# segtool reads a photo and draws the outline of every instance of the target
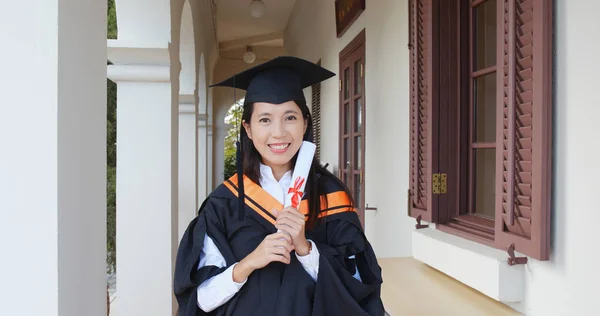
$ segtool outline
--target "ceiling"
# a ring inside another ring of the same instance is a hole
[[[251,0],[215,0],[217,16],[216,20],[220,54],[229,57],[239,56],[240,60],[247,45],[254,46],[258,58],[264,57],[259,55],[262,46],[262,51],[268,52],[270,47],[271,51],[279,49],[283,46],[283,34],[296,0],[262,0],[267,8],[264,15],[260,18],[255,18],[250,14],[249,5]],[[240,50],[243,52],[239,55]]]

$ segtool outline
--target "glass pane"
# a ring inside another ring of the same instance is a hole
[[[360,94],[362,90],[360,77],[361,71],[361,60],[359,60],[354,63],[354,94]]]
[[[361,206],[361,192],[360,175],[358,174],[354,174],[354,191],[355,207],[360,208]]]
[[[495,214],[495,156],[495,149],[475,149],[474,156],[475,180],[474,186],[475,190],[475,213],[487,217],[494,218]]]
[[[344,120],[344,134],[348,134],[350,131],[350,113],[350,104],[348,103],[347,102],[344,106],[344,116],[343,114]]]
[[[362,156],[361,139],[361,136],[356,136],[358,137],[355,137],[354,151],[355,163],[355,169],[357,170],[362,168],[362,164],[361,160]]]
[[[355,106],[354,104],[355,110],[354,115],[354,132],[360,132],[362,127],[362,103],[360,98],[356,100],[355,101]]]
[[[347,67],[344,71],[344,99],[348,99],[350,94],[349,88],[350,72],[349,74],[350,69],[348,68]]]
[[[496,65],[496,0],[489,0],[473,8],[473,17],[474,57],[474,65],[476,71],[485,68]]]
[[[349,137],[344,139],[344,149],[343,147],[344,153],[344,163],[345,161],[343,168],[348,170],[351,171],[348,166],[350,165],[352,159],[350,155],[351,155],[350,148],[350,139]]]
[[[343,173],[343,181],[346,185],[350,185],[348,182],[348,174],[344,172]]]
[[[494,142],[496,135],[496,73],[492,73],[487,75],[479,77],[474,80],[474,108],[473,106],[474,116],[475,136],[474,138],[476,142]]]

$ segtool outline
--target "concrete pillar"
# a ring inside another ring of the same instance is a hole
[[[213,141],[213,126],[209,116],[209,118],[207,121],[207,129],[206,127],[207,133],[207,194],[208,194],[217,187],[213,183],[214,162],[213,161],[214,154]]]
[[[197,126],[198,140],[197,146],[198,154],[198,190],[197,197],[200,204],[206,199],[208,193],[207,189],[208,181],[208,152],[207,125],[207,114],[198,114]]]
[[[214,157],[215,153],[213,143],[213,122],[214,118],[213,111],[214,113],[213,100],[213,89],[208,89],[207,94],[208,98],[207,99],[207,129],[206,127],[207,133],[207,193],[209,193],[216,188],[214,180],[214,173],[215,168],[214,161]]]
[[[197,171],[200,167],[198,157],[197,148],[198,132],[196,128],[196,115],[197,111],[193,94],[183,95],[179,94],[179,99],[179,196],[179,220],[178,239],[180,240],[188,225],[195,216],[197,209],[197,196],[199,180]]]
[[[3,62],[0,84],[0,134],[2,153],[0,157],[0,238],[2,282],[0,289],[0,315],[42,315],[47,316],[106,315],[106,7],[107,1],[33,0],[4,2],[2,6],[0,37],[3,47],[0,51],[0,58]]]
[[[116,298],[111,311],[114,316],[139,315],[175,315],[176,302],[172,293],[172,279],[178,243],[178,129],[179,108],[172,91],[170,79],[174,71],[170,66],[170,56],[167,42],[139,43],[118,41],[109,41],[109,58],[114,64],[108,67],[108,76],[118,84],[117,101],[117,264]]]

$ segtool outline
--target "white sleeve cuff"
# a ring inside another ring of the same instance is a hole
[[[236,292],[246,283],[247,279],[247,278],[241,282],[239,283],[234,281],[233,278],[233,272],[234,268],[238,263],[236,262],[231,266],[223,273],[225,273],[230,276],[230,278],[232,282],[236,287]]]
[[[221,273],[210,278],[203,282],[197,289],[197,296],[198,306],[205,312],[210,312],[230,300],[240,289],[246,283],[247,279],[240,283],[235,282],[233,279],[233,270],[237,262]]]
[[[312,249],[306,256],[301,256],[296,253],[297,258],[307,272],[316,283],[318,275],[319,267],[319,259],[320,255],[317,247],[312,240],[308,240],[312,245]]]

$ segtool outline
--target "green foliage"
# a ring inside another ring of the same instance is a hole
[[[227,179],[232,176],[236,173],[236,143],[238,135],[238,130],[241,119],[243,112],[243,99],[232,106],[228,112],[225,119],[225,123],[232,126],[227,132],[224,142],[224,178]]]
[[[235,174],[237,170],[236,171],[237,162],[236,164],[235,148],[234,150],[234,154],[232,155],[225,156],[224,161],[225,166],[224,167],[224,179],[228,179]],[[232,145],[235,146],[235,145],[236,144]]]
[[[116,105],[116,99],[117,87],[115,83],[107,79],[107,165],[111,167],[116,167],[116,127],[117,120]]]
[[[116,272],[116,144],[117,122],[117,115],[116,111],[117,107],[117,85],[113,82],[107,79],[107,150],[107,243],[107,272],[112,273]],[[117,34],[116,12],[114,0],[108,0],[107,25],[107,39],[117,39]]]
[[[107,273],[114,273],[116,269],[116,221],[116,168],[109,166],[107,168],[107,260]]]
[[[115,0],[108,0],[107,21],[107,39],[117,39],[117,24],[116,15]]]

